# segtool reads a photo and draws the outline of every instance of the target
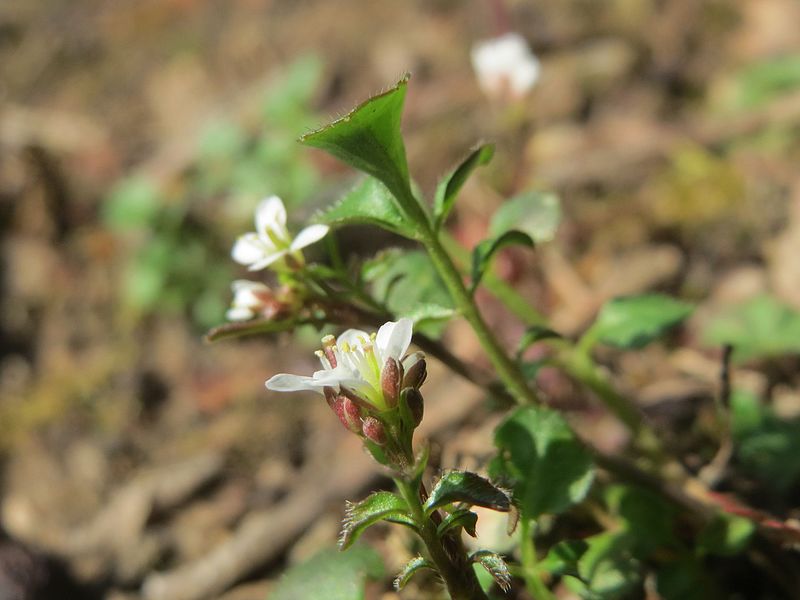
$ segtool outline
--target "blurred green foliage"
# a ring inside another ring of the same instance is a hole
[[[760,106],[784,94],[800,89],[800,54],[791,54],[774,58],[746,66],[737,74],[735,84],[735,92],[733,96],[733,105],[739,109],[752,109]]]
[[[199,136],[194,156],[180,185],[159,182],[140,174],[123,179],[113,188],[103,207],[103,218],[108,228],[132,246],[122,268],[121,294],[123,305],[137,317],[155,313],[188,314],[197,327],[204,329],[220,323],[224,317],[229,284],[234,277],[234,266],[228,256],[229,245],[237,233],[249,229],[255,204],[263,196],[276,193],[290,206],[306,202],[318,187],[320,175],[296,139],[318,119],[311,106],[322,74],[322,64],[315,56],[297,59],[267,90],[261,103],[259,120],[251,128],[232,120],[219,119],[209,123]]]

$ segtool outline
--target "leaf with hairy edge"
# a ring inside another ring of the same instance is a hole
[[[504,248],[514,245],[521,245],[530,247],[534,247],[534,242],[528,234],[517,230],[509,230],[495,238],[482,241],[473,249],[472,258],[471,283],[470,291],[474,293],[487,268],[492,257],[495,253]]]
[[[392,88],[365,101],[348,114],[317,130],[302,136],[300,140],[304,144],[324,150],[349,165],[381,181],[393,195],[402,211],[415,220],[422,210],[411,191],[405,148],[400,130],[401,118],[409,76],[407,75]],[[408,206],[413,202],[416,206]]]
[[[415,239],[417,235],[417,229],[411,226],[397,206],[390,191],[377,178],[367,176],[337,202],[328,208],[319,213],[318,220],[333,227],[358,224],[368,224],[380,227],[410,239]]]
[[[492,484],[486,479],[468,471],[450,471],[443,475],[431,492],[429,497],[425,503],[426,514],[430,514],[436,509],[453,503],[462,502],[471,505],[480,506],[507,513],[511,504],[509,496],[503,491]]]
[[[605,303],[587,334],[608,345],[623,348],[640,348],[651,342],[667,330],[675,326],[688,317],[693,309],[692,305],[661,294],[647,294],[636,296],[615,298]]]
[[[483,566],[492,576],[497,585],[506,593],[511,587],[512,578],[508,566],[502,557],[496,553],[485,550],[480,550],[475,552],[470,556],[470,560]]]
[[[286,331],[290,331],[302,325],[313,324],[320,324],[317,320],[306,318],[290,318],[281,320],[258,319],[253,321],[227,323],[211,329],[206,335],[204,339],[208,342],[214,342],[222,340],[251,335],[277,333]]]
[[[396,494],[385,491],[380,491],[372,494],[365,499],[357,503],[348,503],[339,545],[342,550],[348,549],[368,527],[384,519],[393,518],[403,519],[408,517],[408,507],[405,501]]]
[[[463,509],[465,510],[457,510],[449,514],[437,527],[437,534],[440,538],[447,532],[459,527],[463,527],[467,534],[474,538],[476,535],[476,527],[478,516],[476,513]]]
[[[431,303],[424,303],[418,305],[404,314],[405,317],[411,319],[415,326],[440,323],[448,321],[457,314],[453,308]]]
[[[405,586],[414,574],[423,569],[427,569],[436,570],[434,565],[429,561],[421,556],[417,556],[409,561],[394,580],[393,583],[395,590],[399,591],[405,587]]]
[[[584,498],[590,487],[594,476],[591,454],[576,437],[567,423],[560,414],[547,408],[530,406],[517,409],[495,430],[495,444],[501,453],[493,463],[493,471],[513,481],[515,501],[525,519],[538,519],[543,513],[560,513]]]
[[[464,161],[440,181],[436,190],[434,202],[435,229],[439,229],[442,225],[451,211],[460,190],[473,171],[478,167],[487,164],[492,159],[495,149],[494,144],[483,144],[476,147]]]

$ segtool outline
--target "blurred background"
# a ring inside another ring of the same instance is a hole
[[[25,572],[30,588],[47,579],[49,592],[1,598],[264,598],[284,569],[335,543],[345,499],[356,499],[382,479],[318,397],[267,393],[262,382],[275,372],[309,372],[318,332],[205,345],[203,332],[223,322],[232,280],[246,274],[228,256],[236,236],[252,229],[253,208],[264,195],[280,194],[297,226],[351,185],[355,174],[325,156],[297,145],[295,138],[411,72],[404,122],[411,172],[429,195],[438,177],[482,138],[497,142],[497,157],[466,186],[451,225],[456,238],[471,247],[485,236],[488,217],[504,198],[531,187],[556,193],[561,199],[562,226],[541,253],[508,252],[498,271],[567,334],[581,332],[605,298],[657,289],[700,304],[689,326],[668,343],[643,352],[605,357],[617,381],[678,436],[688,455],[716,384],[720,341],[742,342],[740,384],[789,424],[800,412],[795,354],[800,350],[800,11],[797,0],[495,0],[224,0],[2,0],[0,15],[0,525],[15,541],[0,541],[0,590],[23,587],[9,573]],[[433,364],[427,392],[426,429],[441,465],[480,468],[495,423],[480,393]],[[469,56],[475,43],[511,30],[522,34],[542,64],[539,80],[518,99],[488,96],[478,84]],[[610,450],[625,436],[588,396],[559,374],[545,369],[537,377],[546,395]],[[743,479],[743,490],[760,505],[786,513],[797,496],[800,454],[797,437],[760,471],[780,487],[764,495],[757,480]],[[406,556],[404,537],[380,528],[374,536],[390,575]],[[513,344],[524,328],[487,297],[481,299],[487,317],[506,342]],[[392,241],[371,231],[340,238],[348,253],[368,258]],[[478,346],[463,325],[454,322],[443,338],[465,360],[482,362]],[[393,598],[388,578],[372,583],[371,597]]]

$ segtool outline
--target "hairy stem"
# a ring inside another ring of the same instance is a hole
[[[425,545],[431,559],[445,583],[451,600],[489,600],[481,588],[472,566],[460,544],[456,547],[446,546],[437,534],[437,527],[431,518],[425,515],[419,490],[414,487],[410,482],[397,478],[395,482],[401,494],[408,505],[413,518],[418,526],[419,534]]]

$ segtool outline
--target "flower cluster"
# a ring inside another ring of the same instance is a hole
[[[271,196],[259,202],[255,214],[255,232],[249,232],[239,237],[232,250],[232,258],[237,262],[248,267],[251,272],[269,267],[279,272],[303,266],[305,262],[302,249],[322,239],[329,231],[328,226],[320,224],[311,225],[301,230],[293,240],[286,225],[287,215],[283,202],[276,196]],[[275,318],[286,306],[266,284],[244,280],[237,280],[231,285],[234,296],[233,303],[226,316],[230,321],[244,321],[259,316],[269,319]]]
[[[337,338],[329,335],[322,339],[322,348],[316,352],[323,368],[310,375],[276,374],[265,383],[268,389],[285,392],[310,390],[323,395],[346,428],[382,447],[403,432],[410,434],[422,419],[422,398],[418,391],[426,376],[426,364],[423,352],[407,353],[412,337],[412,322],[408,319],[401,319],[396,322],[385,323],[375,335],[354,329],[347,330]],[[410,443],[410,439],[400,441]]]

